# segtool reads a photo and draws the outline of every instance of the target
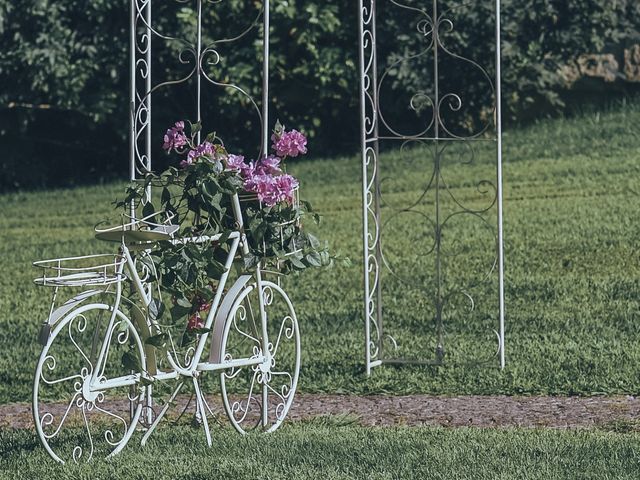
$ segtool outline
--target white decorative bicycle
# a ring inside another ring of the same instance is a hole
[[[96,228],[96,238],[118,242],[120,246],[116,254],[64,258],[33,263],[43,271],[35,283],[55,289],[49,316],[39,335],[43,348],[36,368],[33,395],[33,414],[37,433],[48,453],[57,461],[84,461],[99,456],[110,457],[123,450],[139,424],[147,428],[141,440],[144,445],[174,402],[186,383],[192,383],[198,417],[203,425],[208,445],[212,443],[208,420],[213,414],[202,388],[202,374],[215,371],[219,376],[222,399],[227,416],[237,431],[243,433],[253,430],[272,432],[280,426],[290,409],[296,389],[300,367],[300,335],[296,315],[290,299],[279,284],[264,280],[260,265],[253,273],[239,275],[231,287],[226,289],[234,261],[249,253],[238,195],[234,194],[232,203],[237,229],[225,235],[178,238],[170,217],[163,223],[155,223],[152,216],[127,222],[112,228]],[[184,352],[171,340],[167,350],[157,350],[147,340],[160,330],[157,310],[161,293],[153,263],[148,261],[148,251],[159,241],[227,244],[228,253],[221,278],[214,287],[215,296],[196,342]],[[157,412],[151,409],[149,392],[161,382],[172,382],[169,400]],[[57,301],[60,287],[74,287],[80,291],[63,303]],[[210,349],[209,358],[205,358],[205,349]],[[158,351],[166,358],[160,362]]]

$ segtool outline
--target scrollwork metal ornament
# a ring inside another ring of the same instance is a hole
[[[467,312],[474,312],[476,305],[472,291],[481,284],[497,276],[497,326],[490,334],[498,338],[497,355],[501,368],[505,367],[504,276],[502,164],[500,0],[495,0],[495,69],[493,74],[474,60],[459,54],[448,43],[456,29],[455,14],[462,8],[477,8],[474,2],[462,2],[451,8],[452,1],[438,0],[411,1],[407,0],[359,0],[362,186],[364,284],[365,354],[366,371],[369,376],[373,367],[388,363],[439,364],[443,362],[446,327],[444,313],[454,298],[459,298],[468,304]],[[416,360],[401,358],[387,352],[385,346],[398,350],[398,342],[389,334],[383,321],[384,282],[387,275],[416,292],[433,305],[436,343],[435,360]],[[386,199],[382,188],[389,179],[384,177],[380,152],[383,141],[385,146],[399,144],[401,156],[409,155],[408,146],[420,146],[433,163],[416,200],[401,206],[393,199]],[[410,274],[399,273],[383,245],[398,217],[409,213],[425,226],[425,245],[415,245],[422,253],[434,259],[434,285],[423,285]],[[489,232],[487,248],[493,252],[484,272],[469,272],[473,277],[457,287],[447,284],[446,263],[467,248],[453,241],[447,230],[461,218],[472,219]],[[388,104],[382,98],[397,71],[415,60],[429,61],[428,85],[409,95],[407,110],[422,117],[419,124],[413,123],[413,131],[407,131],[406,125],[396,125],[386,110]],[[442,59],[457,62],[475,71],[479,81],[486,85],[491,104],[485,108],[483,120],[462,133],[450,119],[472,103],[467,101],[464,94],[444,79],[446,64]],[[382,6],[412,15],[415,20],[410,31],[419,36],[420,51],[399,56],[390,56],[384,67],[379,55],[377,26],[379,10]],[[479,201],[472,204],[457,196],[447,180],[447,168],[453,163],[464,166],[477,164],[476,144],[495,145],[495,179],[473,180]],[[445,200],[453,206],[453,211],[446,211],[442,206]],[[424,213],[425,204],[432,209],[433,214]]]
[[[268,122],[268,112],[269,84],[268,80],[269,60],[269,0],[260,1],[262,8],[258,9],[255,17],[251,17],[249,25],[243,27],[239,33],[228,38],[218,38],[208,44],[203,44],[203,16],[206,8],[222,3],[222,0],[174,0],[176,4],[183,4],[193,6],[196,20],[196,37],[188,39],[170,35],[160,31],[155,27],[152,17],[152,0],[130,0],[130,179],[135,180],[143,177],[152,167],[152,98],[158,90],[177,86],[193,80],[195,84],[195,111],[191,118],[202,120],[202,93],[206,85],[220,89],[232,90],[243,97],[252,107],[262,131],[261,151],[259,157],[266,151],[269,137]],[[262,26],[263,27],[264,53],[262,101],[262,109],[247,90],[227,79],[218,79],[210,72],[223,61],[218,47],[239,41]],[[170,43],[179,46],[178,62],[185,67],[185,71],[176,78],[162,80],[155,83],[152,74],[153,46],[155,42]],[[145,201],[151,201],[151,192],[149,188]]]

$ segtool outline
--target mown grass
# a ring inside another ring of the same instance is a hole
[[[286,286],[296,306],[302,329],[303,366],[299,389],[304,392],[478,394],[607,394],[640,392],[640,314],[640,264],[638,260],[640,147],[636,138],[640,115],[639,104],[632,103],[610,111],[567,120],[546,121],[524,130],[508,131],[505,136],[505,203],[507,334],[507,367],[504,372],[492,367],[467,365],[467,360],[489,357],[495,346],[495,279],[473,291],[476,309],[471,315],[460,300],[444,313],[448,328],[445,346],[451,362],[443,367],[382,367],[368,379],[363,374],[364,345],[363,328],[360,162],[357,157],[298,162],[292,168],[304,184],[304,195],[326,216],[321,234],[338,251],[354,260],[352,266],[311,273],[288,280]],[[39,345],[35,342],[39,325],[48,312],[48,292],[32,285],[32,260],[110,250],[110,246],[92,239],[92,226],[112,213],[111,202],[122,193],[122,184],[62,190],[0,195],[0,254],[3,266],[0,276],[0,401],[28,401]],[[422,287],[413,288],[387,275],[385,313],[390,332],[399,339],[404,352],[415,351],[426,358],[433,357],[433,311],[427,294],[433,279],[433,258],[424,254],[430,233],[419,225],[406,222],[395,225],[385,244],[391,258],[402,264],[399,274],[416,279]],[[393,153],[383,156],[384,174],[392,176],[387,199],[399,207],[417,197],[430,171],[425,150],[412,150],[404,156]],[[453,228],[451,237],[461,245],[474,245],[465,252],[470,263],[451,261],[451,284],[463,282],[489,260],[483,227],[461,223]],[[483,204],[472,181],[489,172],[483,153],[473,167],[452,160],[445,171],[451,191],[471,205]],[[433,200],[427,197],[419,207],[428,212]]]
[[[109,461],[97,459],[88,464],[59,466],[48,458],[31,431],[0,431],[0,478],[94,479],[99,478],[156,479],[201,479],[210,478],[257,479],[431,479],[518,480],[595,479],[636,479],[640,474],[640,435],[596,431],[508,430],[410,428],[379,429],[314,423],[287,425],[274,435],[243,437],[228,429],[214,431],[214,443],[211,449],[206,448],[202,431],[186,427],[165,428],[156,433],[147,447],[141,448],[134,438],[120,455]]]

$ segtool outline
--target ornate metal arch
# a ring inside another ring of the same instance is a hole
[[[466,330],[458,336],[462,344],[470,334],[497,340],[497,348],[489,346],[491,353],[484,360],[498,357],[502,369],[505,365],[504,276],[502,161],[500,0],[477,2],[458,0],[359,0],[363,219],[365,346],[366,373],[383,364],[443,364],[448,329]],[[455,51],[456,15],[466,9],[487,8],[495,26],[489,33],[495,64],[487,68]],[[410,345],[411,356],[393,332],[400,324],[405,341],[412,346],[414,335],[423,335],[426,327],[433,340],[434,356],[430,358]],[[395,185],[391,163],[416,169],[417,176],[423,176],[421,187]],[[485,86],[484,105],[478,100],[466,101],[458,79],[446,75],[465,75],[469,72],[468,81]],[[402,112],[394,120],[390,111],[400,101],[399,86],[412,72],[420,87],[408,93]],[[388,16],[391,11],[396,22],[403,14],[412,24],[409,30],[380,33],[380,27],[389,27]],[[422,327],[403,319],[412,308],[424,311]],[[491,149],[489,178],[468,178],[480,171],[478,164],[486,165],[487,149]],[[465,243],[465,235],[474,242],[484,234],[486,257]],[[399,54],[387,51],[394,41],[403,51]],[[390,251],[405,238],[405,247],[398,252]],[[463,221],[473,223],[469,228],[451,227]],[[489,306],[477,305],[476,292],[485,300]],[[459,184],[451,185],[448,178],[453,171]],[[423,261],[428,261],[432,272],[428,276]],[[399,238],[387,245],[386,238],[394,235]]]
[[[190,120],[207,121],[203,116],[203,93],[207,88],[222,96],[232,91],[238,96],[242,97],[253,112],[253,120],[261,135],[258,157],[267,152],[269,137],[269,81],[270,1],[251,2],[257,12],[248,19],[240,18],[235,34],[219,38],[219,33],[203,30],[203,22],[212,9],[219,8],[229,0],[172,0],[163,2],[150,0],[130,0],[129,33],[130,77],[129,176],[132,181],[140,179],[153,167],[153,144],[159,132],[152,132],[153,120],[152,104],[156,94],[167,89],[188,87],[193,89],[192,94],[194,101],[190,108]],[[247,89],[221,74],[220,69],[225,63],[222,47],[228,48],[252,33],[262,42],[262,63],[255,66],[262,75],[261,99],[254,98]],[[186,36],[179,32],[166,32],[161,30],[157,21],[162,8],[172,8],[179,7],[183,15],[187,9],[194,24],[190,35]],[[179,67],[170,78],[154,78],[152,65],[158,56],[158,46],[171,44],[178,53],[175,62]],[[152,404],[151,387],[146,402],[147,422],[151,422]],[[146,201],[152,201],[152,192],[150,186],[146,193]],[[132,204],[131,215],[135,218],[136,210]],[[205,33],[215,39],[207,42]]]

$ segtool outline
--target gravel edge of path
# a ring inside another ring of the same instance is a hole
[[[606,427],[628,430],[638,430],[640,426],[640,398],[629,396],[599,397],[558,397],[542,396],[520,397],[498,396],[441,396],[419,395],[397,396],[378,395],[364,396],[313,394],[299,394],[295,399],[287,418],[291,421],[329,421],[334,418],[364,426],[425,426],[506,428],[511,427],[568,429]],[[26,403],[0,405],[0,429],[16,429],[33,428],[31,405]],[[207,399],[220,417],[225,418],[220,397],[212,396]],[[179,413],[187,404],[189,397],[181,395],[173,412]],[[63,404],[56,404],[55,408],[62,413],[67,406]],[[127,410],[124,402],[120,407],[123,411]],[[193,410],[193,401],[189,407]]]

